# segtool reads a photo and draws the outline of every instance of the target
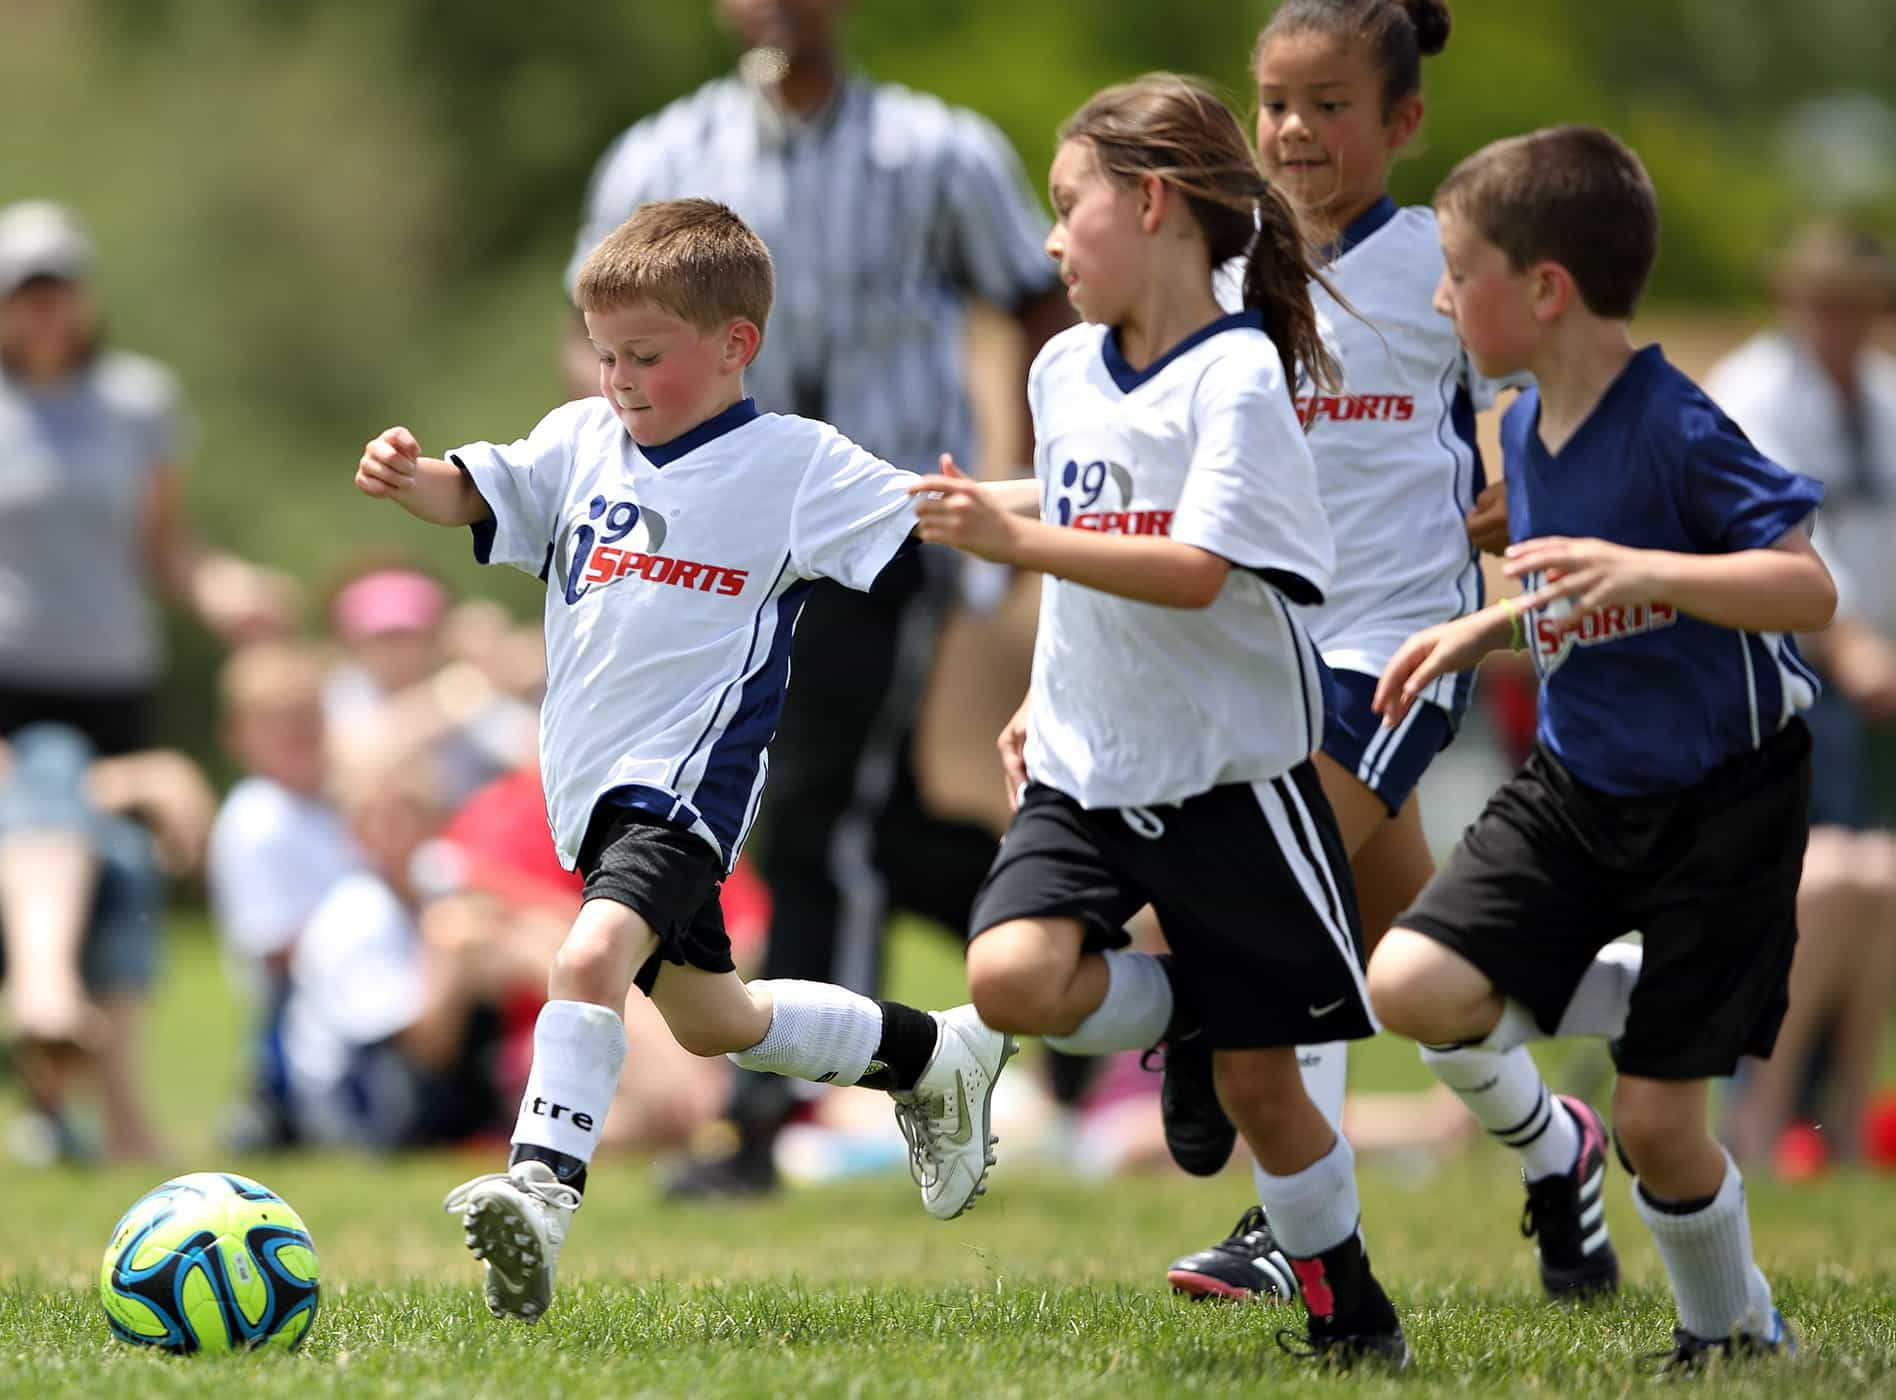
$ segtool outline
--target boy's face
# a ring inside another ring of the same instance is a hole
[[[588,334],[599,357],[599,388],[634,441],[643,446],[664,444],[708,419],[733,401],[732,390],[741,386],[741,372],[754,354],[761,335],[749,320],[738,320],[713,331],[703,331],[660,307],[645,302],[603,311],[585,312]]]
[[[1452,319],[1455,329],[1477,370],[1492,379],[1526,370],[1541,340],[1542,326],[1536,299],[1536,279],[1533,269],[1515,272],[1506,254],[1465,221],[1444,211],[1437,222],[1446,267],[1434,298],[1434,309]]]
[[[1303,210],[1344,222],[1375,203],[1384,193],[1391,154],[1412,137],[1421,118],[1421,102],[1413,96],[1398,103],[1385,122],[1382,110],[1382,78],[1364,47],[1317,31],[1293,31],[1272,39],[1259,54],[1256,74],[1259,102],[1256,136],[1261,164],[1269,178]]]
[[[297,793],[314,794],[323,787],[326,765],[324,721],[319,697],[313,689],[307,693],[287,691],[281,694],[254,698],[230,716],[226,734],[231,753],[245,769],[272,780]]]

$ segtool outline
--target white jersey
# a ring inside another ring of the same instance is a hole
[[[1317,468],[1321,498],[1336,538],[1336,579],[1323,604],[1304,619],[1330,667],[1379,676],[1403,641],[1419,630],[1477,610],[1484,604],[1481,572],[1463,520],[1485,482],[1475,439],[1475,413],[1492,405],[1497,387],[1472,369],[1448,319],[1431,306],[1444,267],[1434,212],[1425,207],[1399,208],[1386,197],[1343,231],[1324,272],[1355,314],[1313,282],[1311,290],[1322,336],[1343,369],[1339,394],[1298,386],[1297,406]],[[1239,306],[1240,262],[1229,266],[1219,280],[1220,299],[1230,308]],[[1463,676],[1444,676],[1426,695],[1452,710]]]
[[[291,951],[314,912],[335,885],[362,867],[363,859],[334,807],[319,797],[298,793],[268,778],[254,775],[242,779],[229,793],[210,828],[206,858],[206,880],[212,908],[227,948],[259,986],[263,959]]]
[[[1321,739],[1324,699],[1315,649],[1285,598],[1319,602],[1332,581],[1332,546],[1310,457],[1286,387],[1278,351],[1263,331],[1260,313],[1224,316],[1140,372],[1130,369],[1109,329],[1094,325],[1069,328],[1044,347],[1028,376],[1045,521],[1109,534],[1162,534],[1219,555],[1235,566],[1214,602],[1200,611],[1143,604],[1051,577],[1044,582],[1034,660],[1026,758],[1029,775],[1092,809],[1178,802],[1225,783],[1267,781],[1307,759]]]
[[[1837,575],[1843,607],[1888,637],[1896,638],[1896,565],[1891,562],[1891,542],[1896,539],[1896,357],[1874,346],[1863,351],[1857,364],[1858,404],[1854,420],[1835,384],[1806,348],[1782,333],[1768,333],[1752,339],[1714,367],[1705,380],[1705,389],[1765,456],[1824,483],[1825,495],[1813,542]]]
[[[787,687],[793,628],[809,588],[821,577],[866,590],[900,549],[914,525],[906,488],[917,479],[868,453],[824,423],[758,412],[749,398],[666,445],[638,448],[603,398],[588,398],[556,408],[526,438],[508,445],[476,443],[449,455],[469,474],[495,518],[475,528],[476,558],[515,566],[546,580],[547,690],[541,713],[541,764],[554,842],[565,867],[575,867],[593,810],[603,796],[694,831],[733,864],[754,816],[767,768],[766,753]]]

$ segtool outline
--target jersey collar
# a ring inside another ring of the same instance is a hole
[[[1120,348],[1117,328],[1109,328],[1102,341],[1102,356],[1107,370],[1122,394],[1128,394],[1153,378],[1174,360],[1199,344],[1224,331],[1245,328],[1264,329],[1263,312],[1257,308],[1247,308],[1220,317],[1187,336],[1143,369],[1135,369],[1126,361]]]
[[[1398,207],[1390,196],[1385,195],[1345,226],[1333,242],[1322,249],[1321,254],[1325,264],[1336,261],[1382,228],[1398,213]]]
[[[661,468],[719,437],[740,427],[760,416],[753,398],[747,397],[715,416],[665,443],[650,445],[635,445],[640,453],[655,467]]]

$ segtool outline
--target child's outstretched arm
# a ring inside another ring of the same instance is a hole
[[[1427,687],[1444,674],[1471,669],[1490,653],[1513,644],[1518,648],[1521,638],[1520,600],[1509,598],[1469,615],[1433,626],[1411,636],[1395,654],[1380,677],[1372,701],[1371,710],[1382,717],[1385,727],[1397,725]]]
[[[983,558],[1042,572],[1107,593],[1162,606],[1193,609],[1207,607],[1216,598],[1232,568],[1229,561],[1206,550],[1162,536],[1118,536],[1054,526],[1008,509],[1014,503],[960,473],[944,454],[941,475],[926,477],[908,489],[917,500],[917,532],[924,541],[947,544]]]
[[[1513,545],[1506,551],[1505,573],[1518,578],[1534,572],[1546,573],[1547,582],[1522,602],[1535,608],[1558,598],[1572,598],[1579,609],[1660,601],[1707,622],[1734,629],[1761,632],[1809,632],[1825,627],[1836,610],[1837,594],[1834,582],[1800,525],[1766,548],[1703,555],[1629,548],[1600,540],[1548,536]]]
[[[450,462],[422,456],[416,438],[403,426],[391,427],[366,444],[355,477],[356,487],[371,497],[393,499],[412,515],[430,523],[447,526],[470,525],[492,519],[492,511],[466,474]]]

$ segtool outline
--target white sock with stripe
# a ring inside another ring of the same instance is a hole
[[[1721,1340],[1741,1331],[1762,1341],[1772,1338],[1774,1305],[1770,1286],[1754,1261],[1741,1176],[1727,1154],[1727,1170],[1718,1192],[1698,1209],[1682,1212],[1652,1197],[1635,1180],[1633,1194],[1636,1210],[1655,1238],[1668,1274],[1684,1330],[1703,1340]]]
[[[1102,1003],[1068,1035],[1044,1037],[1045,1045],[1071,1055],[1093,1056],[1155,1046],[1164,1035],[1175,1011],[1171,981],[1161,961],[1154,955],[1131,950],[1109,950],[1102,953],[1108,970],[1108,988]]]
[[[1442,1046],[1420,1046],[1422,1059],[1443,1083],[1452,1089],[1491,1136],[1520,1153],[1526,1178],[1531,1181],[1572,1170],[1580,1145],[1578,1130],[1566,1108],[1550,1094],[1532,1058],[1523,1047],[1499,1054],[1480,1045]]]
[[[883,1011],[875,1000],[834,984],[792,979],[773,979],[755,984],[769,989],[773,1000],[773,1016],[767,1032],[757,1044],[726,1056],[739,1067],[823,1083],[853,1085],[865,1074],[879,1043],[883,1027]]]

